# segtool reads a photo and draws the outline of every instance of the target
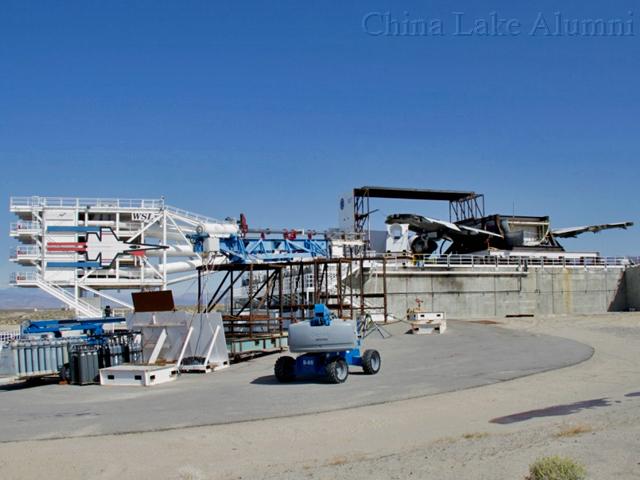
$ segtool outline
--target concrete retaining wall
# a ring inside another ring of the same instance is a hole
[[[640,266],[636,266],[626,270],[625,275],[626,296],[628,308],[640,311]]]
[[[624,268],[552,268],[530,267],[527,272],[507,271],[494,271],[482,272],[470,269],[458,269],[435,271],[428,269],[387,272],[387,296],[389,312],[399,318],[405,318],[406,310],[416,306],[416,297],[423,301],[423,307],[431,311],[444,311],[449,318],[476,318],[524,314],[547,315],[613,312],[628,310]],[[373,277],[367,281],[365,289],[370,292],[382,292],[382,279]],[[634,287],[637,294],[640,285],[640,270]]]

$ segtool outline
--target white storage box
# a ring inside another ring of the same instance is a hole
[[[445,314],[442,312],[413,312],[409,314],[408,318],[411,324],[411,330],[413,334],[431,334],[435,332],[442,333],[446,330],[447,325],[446,324]]]
[[[434,322],[441,321],[445,320],[445,316],[444,312],[414,312],[409,315],[409,322],[421,322],[423,321],[428,322]]]
[[[128,386],[151,386],[174,381],[178,375],[178,367],[174,364],[169,365],[122,365],[100,369],[100,384],[105,385]]]

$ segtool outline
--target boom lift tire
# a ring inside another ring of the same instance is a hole
[[[289,356],[284,356],[277,359],[274,368],[274,372],[276,377],[279,381],[284,383],[294,381],[296,376],[295,373],[295,364],[296,362],[294,358]]]
[[[362,365],[364,373],[370,375],[377,374],[381,367],[381,358],[379,352],[376,350],[371,349],[365,351],[362,357]]]
[[[336,384],[343,383],[347,380],[349,373],[347,362],[343,358],[339,358],[328,363],[325,368],[327,378],[330,383]]]

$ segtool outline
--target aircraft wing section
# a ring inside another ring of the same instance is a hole
[[[440,228],[444,227],[444,228],[458,232],[460,232],[460,229],[456,224],[442,220],[434,219],[428,217],[424,217],[425,222],[430,225],[434,225]]]
[[[414,214],[395,214],[387,217],[386,222],[388,224],[398,223],[401,224],[408,224],[411,231],[421,234],[428,233],[433,233],[437,232],[441,234],[466,235],[483,235],[504,238],[499,234],[485,230],[467,226],[459,225],[443,220],[426,217]]]
[[[616,223],[611,223],[596,225],[573,227],[558,229],[552,231],[553,236],[560,238],[576,237],[581,234],[587,232],[597,233],[603,230],[620,228],[621,229],[626,229],[629,227],[633,226],[633,222],[618,222]]]
[[[411,241],[411,248],[414,253],[421,254],[431,254],[438,246],[437,240],[446,240],[452,243],[446,252],[461,253],[466,253],[486,250],[490,245],[490,239],[495,237],[503,239],[503,235],[479,228],[457,224],[448,221],[430,218],[414,214],[395,214],[387,217],[386,221],[387,225],[398,224],[405,224],[415,235]]]
[[[428,233],[439,232],[448,230],[458,232],[462,232],[456,224],[442,220],[434,219],[414,214],[394,214],[388,216],[386,220],[387,225],[396,223],[401,224],[408,224],[410,230],[419,233]]]
[[[475,228],[461,225],[458,227],[463,230],[471,232],[475,234],[478,234],[490,236],[501,238],[505,238],[502,235],[492,232],[485,230]]]

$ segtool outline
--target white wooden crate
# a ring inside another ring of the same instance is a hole
[[[443,321],[445,320],[445,316],[444,312],[411,312],[408,316],[408,320],[411,322],[432,322]]]
[[[122,365],[100,369],[100,385],[133,386],[150,386],[170,382],[176,380],[178,373],[178,367],[174,364],[168,365]]]
[[[422,334],[443,333],[447,328],[445,315],[444,312],[411,312],[408,316],[408,318],[412,328],[411,330],[413,334]]]
[[[447,329],[446,321],[442,320],[444,321],[438,322],[427,323],[419,322],[411,322],[411,329],[413,334],[431,334],[436,332],[439,333],[443,333]]]

